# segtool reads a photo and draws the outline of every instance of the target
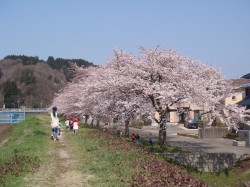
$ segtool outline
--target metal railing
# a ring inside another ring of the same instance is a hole
[[[28,108],[24,107],[26,108],[0,108],[0,112],[21,112],[36,113],[47,113],[48,111],[48,109],[46,108]]]
[[[24,121],[26,118],[26,113],[24,112],[13,112],[5,111],[1,111],[0,114],[0,124],[14,124]]]

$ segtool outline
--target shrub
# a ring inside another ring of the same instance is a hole
[[[151,120],[146,118],[147,119],[135,119],[131,121],[131,125],[129,126],[137,128],[142,128],[143,126],[147,126],[151,125],[152,121]]]
[[[231,139],[236,140],[236,138],[240,138],[239,137],[237,133],[228,133],[228,135],[227,133],[225,137]]]
[[[222,123],[220,119],[216,117],[214,121],[213,121],[211,125],[214,126],[218,127],[222,127],[227,126],[223,123]]]

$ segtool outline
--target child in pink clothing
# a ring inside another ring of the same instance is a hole
[[[73,134],[76,135],[77,135],[77,131],[78,131],[80,124],[76,118],[75,117],[73,124]]]

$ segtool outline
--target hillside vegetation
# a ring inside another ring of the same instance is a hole
[[[47,61],[41,60],[37,57],[32,57],[21,55],[10,55],[1,60],[0,61],[0,108],[5,104],[5,108],[17,108],[22,106],[39,108],[40,107],[47,107],[50,103],[55,93],[65,86],[67,82],[71,81],[73,77],[73,73],[69,66],[71,62],[75,63],[79,66],[83,66],[86,67],[90,66],[94,66],[94,64],[84,60],[80,59],[66,59],[58,58],[54,59],[51,55]]]

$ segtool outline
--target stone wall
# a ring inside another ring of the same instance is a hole
[[[205,172],[216,172],[224,170],[224,169],[232,167],[236,162],[237,160],[236,154],[230,153],[187,153],[180,152],[176,153],[164,153],[164,157],[172,159],[182,164],[187,166],[191,166],[196,168],[200,171]]]
[[[210,127],[212,128],[208,128],[202,129],[204,128],[199,128],[198,131],[199,138],[204,139],[202,138],[206,139],[219,138],[225,137],[224,136],[229,132],[227,127]],[[205,136],[204,134],[205,132]]]
[[[250,147],[250,130],[239,130],[238,133],[239,137],[243,140],[245,141],[245,145],[248,147]]]

